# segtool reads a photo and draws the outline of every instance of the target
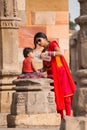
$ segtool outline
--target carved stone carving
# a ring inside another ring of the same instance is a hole
[[[17,17],[17,12],[18,14],[17,7],[17,1],[15,0],[0,0],[0,5],[1,7],[0,8],[1,16],[8,17]]]
[[[78,71],[77,69],[76,73],[77,83],[79,87],[79,89],[77,89],[76,94],[75,92],[73,107],[73,112],[75,116],[80,116],[84,115],[83,116],[87,114],[87,104],[86,100],[87,96],[86,97],[87,87],[87,0],[78,0],[80,3],[80,9],[81,7],[80,14],[80,18],[79,16],[76,20],[76,23],[80,25],[80,30],[78,34],[78,40],[79,50],[77,52],[79,57],[78,58],[80,59]]]
[[[3,19],[5,18],[1,19],[0,28],[8,28],[6,29],[10,28],[13,28],[18,29],[19,27],[19,25],[20,19]]]
[[[17,17],[17,1],[15,0],[13,0],[13,16],[16,17]]]
[[[21,93],[19,93],[16,98],[16,104],[19,105],[24,105],[25,103],[25,98],[23,94]]]
[[[47,97],[48,101],[49,104],[53,104],[54,102],[54,95],[53,97],[52,93],[49,92]]]
[[[4,7],[4,15],[5,17],[9,16],[8,11],[7,4],[7,0],[5,0],[3,1]]]

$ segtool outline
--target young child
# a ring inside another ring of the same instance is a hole
[[[22,74],[17,78],[34,78],[43,77],[45,76],[41,73],[40,72],[40,71],[36,69],[34,61],[34,56],[33,49],[31,48],[24,48],[23,52],[24,58],[22,66]]]

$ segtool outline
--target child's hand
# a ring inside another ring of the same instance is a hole
[[[36,72],[39,76],[40,72],[38,69]]]
[[[46,54],[44,51],[43,53],[40,54],[42,55],[40,55],[43,60],[44,58],[46,55]]]

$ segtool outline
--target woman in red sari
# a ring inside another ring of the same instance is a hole
[[[54,79],[54,87],[55,99],[57,112],[61,114],[61,118],[65,118],[64,117],[66,111],[66,115],[70,116],[71,114],[71,106],[74,93],[76,89],[76,87],[72,78],[72,76],[70,72],[70,70],[63,55],[57,42],[55,41],[50,41],[52,42],[48,41],[48,40],[47,36],[42,32],[39,32],[35,34],[34,39],[34,44],[36,49],[37,45],[38,45],[44,48],[44,49],[41,54],[41,57],[44,61],[45,66],[47,66],[47,70],[48,76],[49,77]],[[47,58],[48,61],[47,62],[46,60],[46,56]],[[47,63],[48,62],[48,65]],[[53,77],[50,77],[51,76]]]

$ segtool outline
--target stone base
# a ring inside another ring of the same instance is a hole
[[[0,113],[0,128],[4,128],[3,127],[7,128],[7,117],[8,113]]]
[[[55,127],[53,126],[58,127],[60,125],[61,119],[59,114],[55,113],[48,113],[50,114],[46,113],[48,114],[43,114],[29,115],[25,114],[27,115],[10,115],[10,113],[7,117],[8,127],[10,128],[15,127],[16,129],[16,127],[20,128],[24,128],[37,127]]]
[[[79,116],[81,117],[74,117],[66,116],[62,121],[60,126],[60,130],[87,130],[87,117]]]
[[[0,113],[10,113],[10,111],[12,100],[12,95],[14,92],[12,89],[8,90],[5,89],[4,91],[0,91]],[[7,87],[7,86],[6,85],[6,87]]]

